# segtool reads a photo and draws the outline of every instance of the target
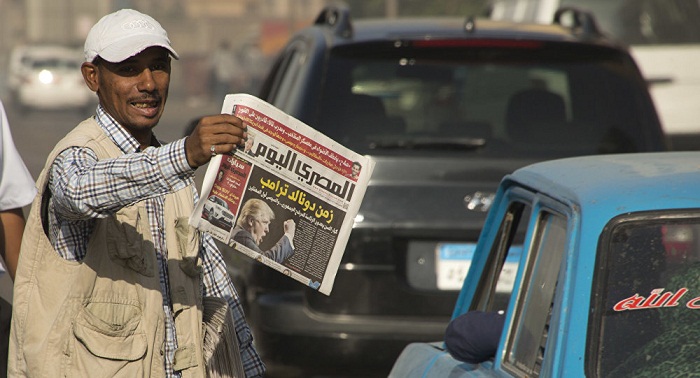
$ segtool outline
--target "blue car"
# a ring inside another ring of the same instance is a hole
[[[502,313],[505,320],[492,355],[480,362],[465,362],[444,342],[409,344],[395,362],[389,377],[537,377],[650,377],[689,376],[698,371],[700,350],[700,226],[700,152],[666,152],[578,157],[538,163],[517,170],[503,179],[474,252],[473,258],[454,310],[453,319],[470,312]],[[516,246],[518,262],[514,276],[502,272],[514,255],[512,246]],[[506,293],[497,289],[503,276],[512,281],[512,291]],[[449,340],[467,340],[470,334],[449,334]]]

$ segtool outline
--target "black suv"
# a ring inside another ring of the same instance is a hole
[[[348,7],[336,6],[324,9],[313,25],[293,35],[273,66],[261,90],[260,97],[357,152],[373,156],[376,167],[345,252],[331,295],[322,295],[248,258],[236,263],[233,276],[246,300],[257,346],[269,363],[343,371],[357,367],[385,374],[407,342],[441,340],[492,197],[503,175],[517,168],[541,160],[579,155],[665,150],[668,146],[643,77],[626,49],[610,41],[598,32],[591,16],[572,9],[559,11],[553,25],[531,25],[465,18],[351,20]]]

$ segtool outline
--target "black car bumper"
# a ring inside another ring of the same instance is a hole
[[[256,345],[266,361],[308,369],[341,368],[350,370],[356,367],[388,373],[393,363],[405,346],[411,342],[442,340],[449,317],[438,319],[409,319],[397,317],[382,317],[347,315],[330,315],[315,313],[304,306],[303,293],[265,294],[258,297],[250,309],[256,322],[253,326],[256,333]]]

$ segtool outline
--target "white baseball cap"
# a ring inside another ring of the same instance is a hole
[[[92,27],[87,36],[84,47],[85,62],[91,62],[98,56],[109,62],[116,63],[124,61],[128,58],[136,55],[149,47],[159,46],[168,50],[175,59],[180,58],[171,45],[167,33],[155,19],[147,15],[131,9],[122,9],[103,17]]]

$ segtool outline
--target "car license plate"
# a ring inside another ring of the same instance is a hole
[[[476,243],[438,243],[435,250],[436,264],[437,288],[441,290],[460,290],[470,267],[476,246]],[[507,257],[497,284],[496,292],[510,292],[513,286],[522,249],[520,246],[512,246]]]
[[[476,245],[473,243],[439,243],[436,247],[436,264],[437,286],[439,290],[458,290],[460,289],[469,269]]]

